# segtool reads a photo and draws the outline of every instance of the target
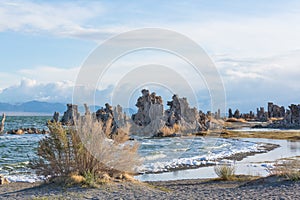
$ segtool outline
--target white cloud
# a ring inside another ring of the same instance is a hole
[[[9,87],[3,90],[0,94],[0,101],[5,102],[16,103],[29,101],[34,100],[50,102],[71,102],[72,93],[73,89],[73,84],[69,82],[57,82],[49,83],[45,84],[39,83],[35,80],[23,78],[19,84]]]
[[[8,87],[0,91],[0,102],[19,103],[35,100],[39,101],[48,102],[71,103],[73,102],[74,83],[69,81],[62,81],[45,83],[41,83],[35,80],[31,79],[23,78],[18,84]],[[110,85],[107,89],[99,90],[92,88],[89,89],[85,87],[82,88],[81,92],[81,100],[83,101],[77,102],[73,103],[81,103],[79,104],[87,103],[91,105],[97,104],[98,105],[104,105],[104,103],[109,102],[111,91],[112,93],[112,88]],[[88,99],[83,94],[90,94],[95,95],[95,101],[84,101]]]
[[[103,32],[88,25],[88,20],[92,19],[97,16],[99,16],[104,13],[104,8],[100,2],[67,2],[51,3],[41,2],[19,1],[5,1],[0,3],[0,31],[4,31],[9,30],[25,32],[42,32],[44,31],[59,35],[77,35],[89,33],[98,33]]]
[[[57,82],[62,81],[75,82],[78,73],[80,69],[79,67],[69,68],[63,68],[47,66],[41,66],[43,67],[38,67],[30,69],[22,69],[18,71],[18,74],[23,77],[30,79],[36,80],[40,83],[44,83]]]
[[[287,53],[270,57],[248,58],[232,59],[232,56],[224,55],[215,57],[216,64],[220,71],[223,78],[227,94],[228,102],[229,107],[240,108],[244,109],[243,111],[253,110],[259,106],[263,106],[269,101],[274,101],[279,104],[286,106],[291,103],[299,103],[300,93],[299,83],[300,71],[300,51],[292,51]]]

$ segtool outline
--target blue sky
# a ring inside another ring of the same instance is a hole
[[[82,64],[89,54],[102,42],[117,34],[134,29],[150,27],[166,28],[183,34],[195,41],[204,49],[214,62],[222,77],[226,91],[228,107],[239,107],[243,111],[253,110],[259,106],[265,106],[267,101],[274,101],[279,104],[300,103],[300,36],[300,1],[258,0],[245,1],[231,0],[221,1],[211,0],[199,1],[55,1],[0,1],[0,102],[20,102],[32,100],[39,100],[53,102],[67,102],[72,100],[72,88]],[[111,95],[108,89],[113,87],[115,80],[111,82],[107,81],[99,90],[99,96],[103,97],[102,104]],[[143,55],[137,55],[119,63],[119,67],[133,59],[140,59]],[[198,90],[203,93],[202,102],[209,102],[209,97],[204,90]],[[118,74],[118,66],[111,72]],[[164,56],[154,58],[164,60]]]

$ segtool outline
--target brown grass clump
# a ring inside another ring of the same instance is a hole
[[[214,168],[214,170],[217,175],[221,180],[225,180],[225,181],[229,180],[233,180],[235,177],[235,166],[233,165],[229,165],[224,164],[220,165],[216,165]]]
[[[247,121],[245,119],[241,118],[240,119],[234,118],[229,118],[225,121],[227,122],[231,122],[235,123],[236,122],[247,123]]]
[[[273,122],[276,121],[280,121],[284,119],[282,118],[270,118],[268,119]]]
[[[286,178],[286,179],[294,181],[299,181],[300,179],[300,160],[296,159],[297,160],[289,160],[285,161],[281,164],[276,163],[275,166],[275,168],[268,169],[269,175],[274,175]]]
[[[119,134],[114,136],[114,140],[108,138],[105,132],[103,131],[101,123],[93,120],[91,116],[85,116],[85,117],[75,122],[76,126],[72,127],[63,127],[60,123],[54,122],[48,122],[50,133],[47,137],[40,141],[37,154],[40,157],[36,160],[31,161],[30,166],[35,169],[38,175],[43,175],[46,177],[67,177],[78,183],[84,182],[86,185],[94,187],[99,179],[102,184],[103,174],[106,174],[110,177],[114,177],[114,174],[119,173],[123,174],[127,173],[131,174],[135,174],[135,167],[140,164],[140,159],[137,152],[138,148],[138,144],[130,141],[124,142],[124,134]],[[104,180],[107,181],[108,177]]]
[[[299,140],[300,138],[300,131],[287,132],[283,131],[271,131],[273,132],[267,131],[242,131],[228,130],[227,129],[226,134],[220,135],[227,138],[239,137],[240,138],[261,138],[278,139],[297,140]]]
[[[160,131],[160,135],[164,137],[167,137],[177,133],[180,131],[180,125],[175,123],[172,127],[167,126],[163,126],[159,131]]]
[[[76,184],[80,184],[85,182],[86,180],[83,176],[79,175],[71,175],[70,178],[72,181],[73,182]]]

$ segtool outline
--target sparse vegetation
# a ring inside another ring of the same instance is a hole
[[[300,160],[298,159],[294,159],[296,160],[287,160],[280,164],[277,162],[274,166],[276,167],[272,168],[269,168],[267,169],[270,175],[274,175],[283,177],[289,180],[295,181],[299,181],[300,179]]]
[[[233,180],[235,177],[235,167],[234,165],[226,164],[222,164],[220,165],[216,165],[214,168],[214,170],[218,177],[222,180]]]
[[[180,130],[180,125],[176,123],[171,127],[167,126],[163,126],[160,130],[160,135],[164,137],[170,136],[179,132]]]
[[[226,134],[222,134],[221,136],[227,138],[235,138],[233,137],[242,138],[260,138],[277,139],[296,140],[300,140],[300,131],[286,131],[288,132],[280,131],[240,131],[230,130],[226,130]]]
[[[95,186],[98,180],[103,184],[103,178],[108,176],[112,178],[116,176],[115,174],[131,174],[135,173],[135,167],[140,164],[140,160],[138,154],[137,155],[138,144],[134,142],[123,142],[125,137],[124,134],[119,134],[114,136],[114,140],[107,138],[106,134],[103,130],[100,122],[93,120],[91,116],[85,116],[83,119],[77,120],[74,127],[63,127],[60,123],[54,122],[55,123],[49,122],[48,125],[50,132],[49,136],[48,136],[39,142],[38,153],[39,159],[31,161],[31,167],[36,170],[37,174],[52,178],[58,177],[62,178],[67,177],[66,179],[74,179],[73,182],[77,183],[79,182],[89,186]]]

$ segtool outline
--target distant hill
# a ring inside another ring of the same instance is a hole
[[[67,108],[66,103],[52,103],[36,101],[31,101],[23,103],[17,104],[4,103],[0,103],[0,114],[3,113],[15,113],[10,115],[39,115],[43,114],[47,115],[51,115],[55,112],[58,112],[62,114],[66,111]],[[130,108],[123,108],[123,112],[126,112],[126,114],[131,116],[132,114],[136,112],[134,109]],[[102,107],[100,106],[90,106],[90,110],[93,112]],[[84,108],[83,106],[79,106],[79,112],[84,113]]]
[[[52,114],[56,111],[62,113],[66,110],[66,104],[60,103],[51,103],[36,101],[31,101],[27,102],[18,104],[2,103],[0,103],[0,110],[1,112],[18,113],[39,113]]]

